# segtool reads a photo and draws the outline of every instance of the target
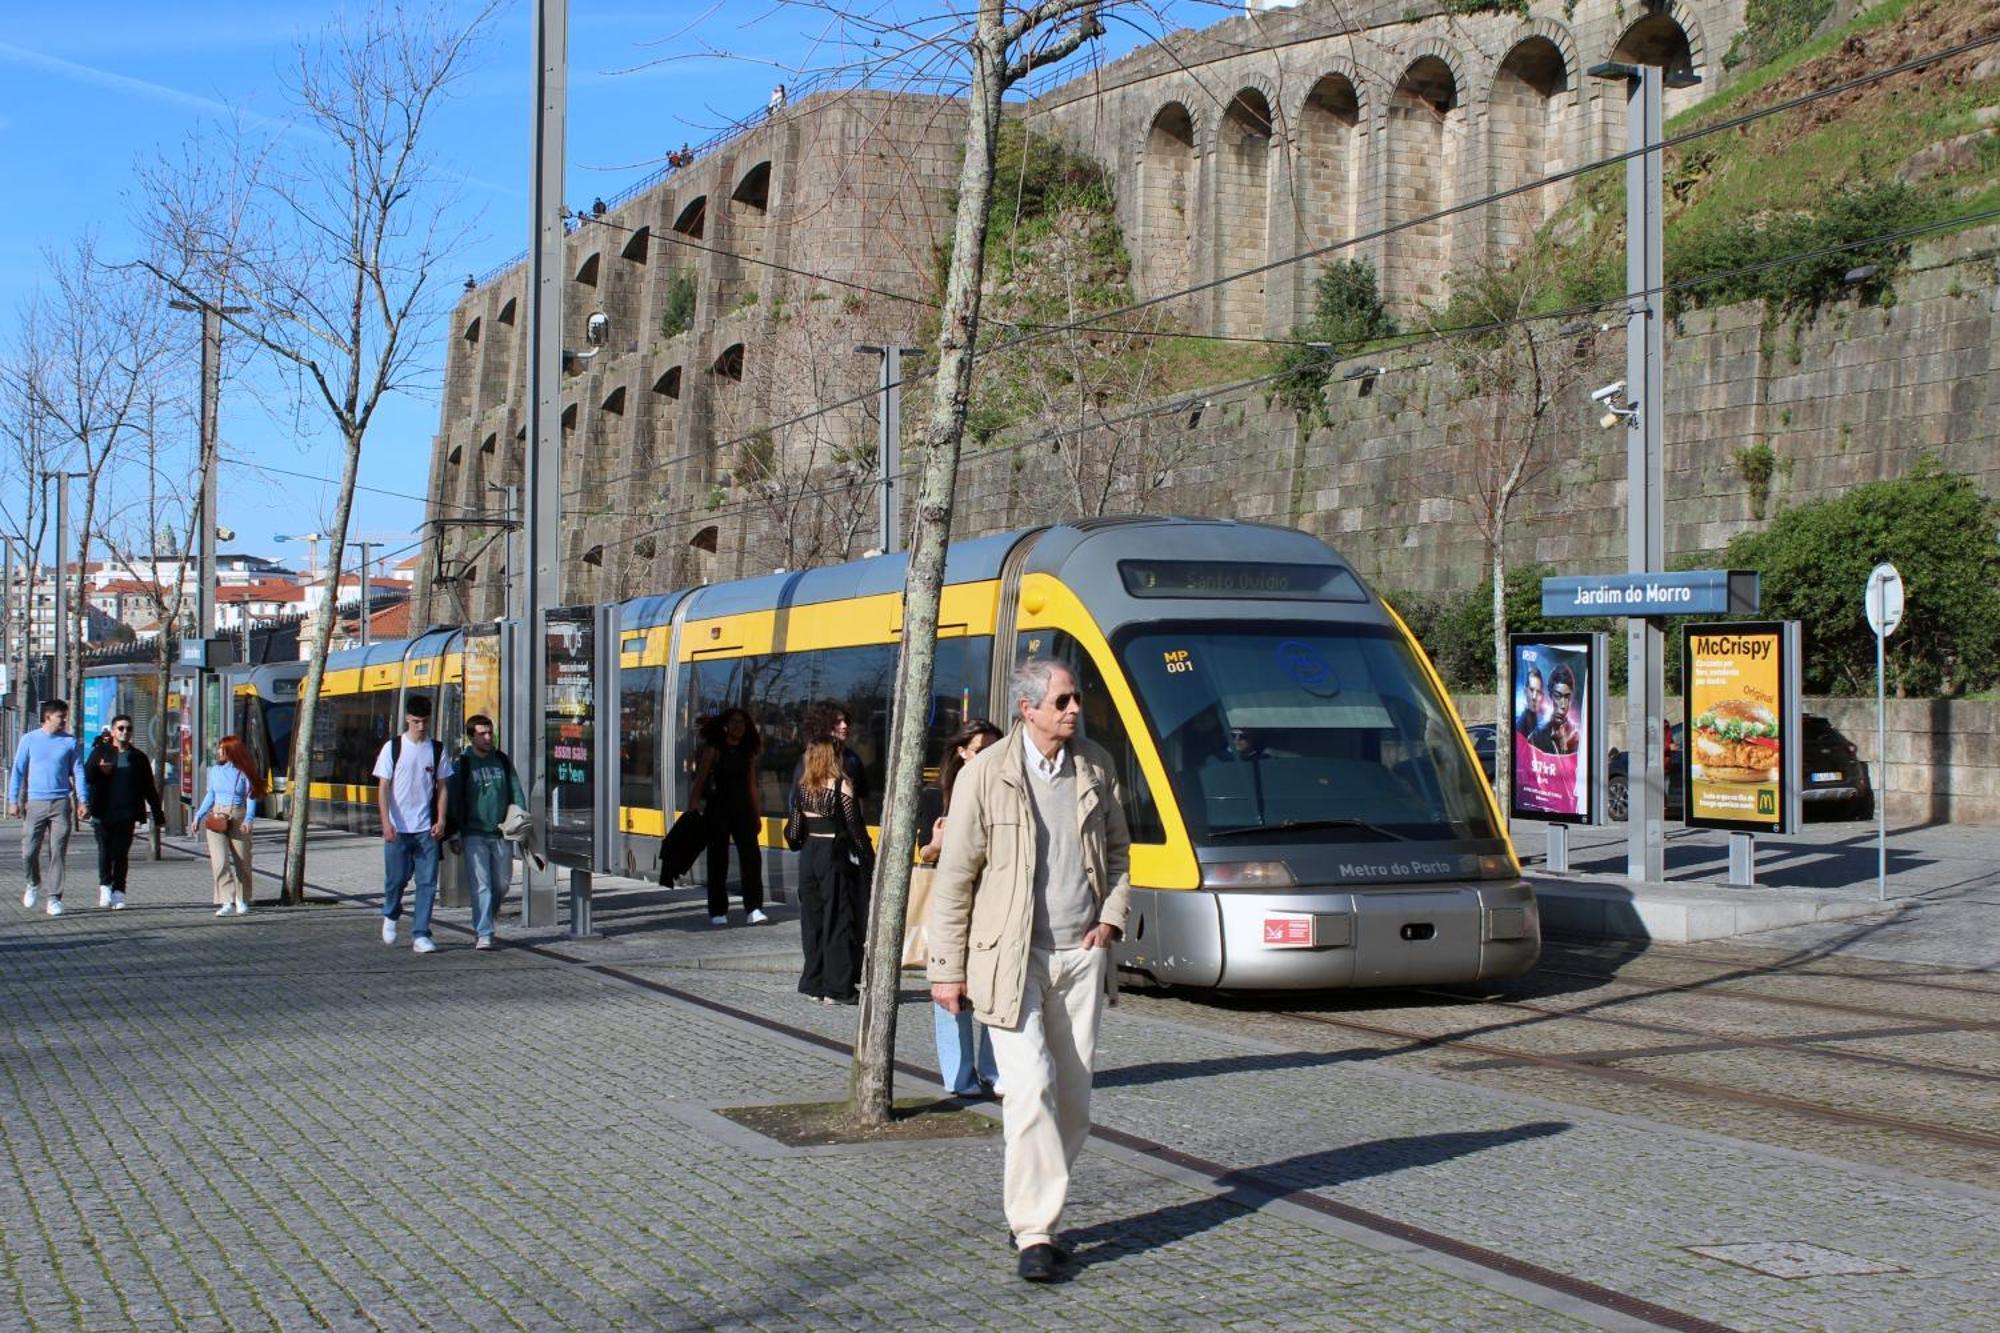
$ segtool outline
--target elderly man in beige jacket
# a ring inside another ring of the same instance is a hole
[[[956,780],[927,923],[928,975],[934,1000],[953,1014],[969,1002],[990,1033],[1005,1096],[1005,1211],[1019,1252],[1018,1275],[1033,1283],[1058,1279],[1069,1257],[1054,1244],[1074,1161],[1088,1136],[1096,1038],[1112,969],[1111,946],[1122,934],[1129,903],[1129,833],[1110,759],[1103,749],[1078,736],[1079,688],[1070,669],[1051,659],[1029,659],[1015,671],[1009,696],[1019,721],[1009,736],[971,759]]]

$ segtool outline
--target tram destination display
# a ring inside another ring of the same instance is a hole
[[[1126,559],[1117,565],[1127,595],[1142,598],[1218,598],[1366,602],[1367,595],[1351,571],[1340,565],[1155,559]]]
[[[1582,824],[1599,822],[1606,711],[1602,678],[1607,655],[1603,634],[1510,636],[1510,747],[1512,758],[1510,816],[1521,819]]]
[[[595,659],[594,607],[555,608],[546,613],[547,686],[544,723],[548,796],[546,852],[558,864],[586,870],[593,869],[594,833],[593,759],[595,736],[593,677]]]
[[[1687,825],[1773,833],[1791,832],[1796,825],[1800,725],[1796,622],[1695,624],[1685,628],[1683,640],[1687,727],[1682,756]]]

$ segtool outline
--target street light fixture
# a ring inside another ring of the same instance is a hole
[[[317,544],[328,539],[326,534],[318,532],[303,534],[274,534],[273,541],[277,543],[296,542],[305,542],[308,546],[308,560],[307,577],[311,578],[317,566]]]

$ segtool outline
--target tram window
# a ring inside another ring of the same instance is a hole
[[[683,758],[675,779],[676,809],[685,809],[688,803],[692,776],[699,758],[701,725],[739,701],[744,660],[733,658],[690,663],[680,669],[679,696],[682,702],[676,725],[683,742],[679,751]]]
[[[940,639],[937,645],[923,764],[928,780],[934,780],[935,772],[943,762],[945,745],[969,717],[986,717],[1004,728],[1011,724],[1007,718],[993,718],[988,709],[989,675],[993,641],[991,635]]]
[[[847,712],[850,723],[848,746],[861,760],[868,788],[862,814],[871,825],[879,822],[886,779],[886,759],[889,710],[897,666],[898,646],[893,643],[822,651],[814,654],[814,699],[833,701]]]
[[[804,752],[808,711],[816,698],[814,691],[814,666],[821,653],[790,653],[744,659],[743,683],[739,700],[757,727],[762,745],[758,776],[761,806],[768,817],[783,817],[792,781]]]
[[[660,687],[663,673],[660,667],[637,667],[620,669],[620,805],[630,808],[659,808],[658,772]]]
[[[1018,663],[1032,656],[1052,657],[1067,664],[1076,675],[1082,694],[1082,733],[1111,754],[1119,783],[1131,836],[1135,843],[1157,844],[1166,842],[1164,825],[1125,724],[1107,688],[1101,669],[1074,637],[1062,631],[1036,630],[1019,634],[1015,659]],[[1009,699],[1006,720],[994,720],[1011,728],[1017,711]]]
[[[271,777],[283,777],[289,774],[292,751],[296,704],[292,702],[274,702],[265,704],[263,712],[264,727],[269,739]]]
[[[436,690],[436,724],[431,734],[444,743],[448,751],[455,753],[467,746],[464,734],[461,687],[456,684],[443,684]]]

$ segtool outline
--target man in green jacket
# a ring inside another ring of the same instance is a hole
[[[460,755],[448,783],[447,823],[454,833],[453,850],[463,852],[473,892],[475,949],[488,950],[494,947],[494,925],[512,877],[512,848],[500,831],[510,805],[526,805],[521,784],[508,755],[494,747],[494,724],[490,718],[480,713],[467,720],[466,729],[470,747]]]
[[[1061,662],[1035,657],[1016,669],[1009,693],[1019,722],[1010,735],[970,760],[956,781],[926,926],[932,997],[953,1014],[969,1003],[990,1032],[1005,1094],[1005,1209],[1019,1254],[1018,1273],[1030,1282],[1056,1281],[1069,1257],[1054,1244],[1074,1162],[1089,1134],[1092,1079],[1098,1029],[1112,970],[1111,946],[1122,935],[1129,904],[1129,833],[1110,757],[1076,732],[1081,713],[1077,679]]]

